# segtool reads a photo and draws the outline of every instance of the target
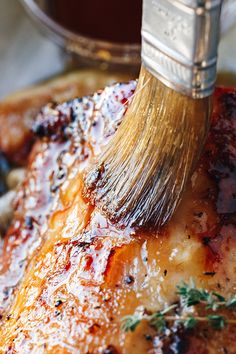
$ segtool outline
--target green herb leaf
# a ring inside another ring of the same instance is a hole
[[[166,329],[171,329],[173,325],[175,327],[181,326],[187,329],[194,328],[199,322],[204,323],[208,323],[213,329],[220,330],[224,328],[227,324],[236,325],[236,319],[228,319],[221,315],[215,312],[219,309],[236,311],[236,295],[227,300],[220,294],[203,289],[197,289],[192,278],[188,284],[184,282],[177,286],[177,294],[179,297],[178,302],[172,305],[150,315],[145,314],[141,315],[134,314],[133,316],[127,316],[122,319],[122,329],[125,331],[134,331],[141,321],[145,319],[151,327],[155,328],[158,333],[164,333]],[[200,304],[203,310],[207,311],[207,316],[202,316],[186,315],[186,308],[193,307],[193,306],[197,308]]]
[[[236,310],[236,296],[233,296],[233,297],[229,299],[226,303],[227,308],[231,309]]]
[[[213,292],[213,295],[221,302],[225,302],[225,297],[224,297],[221,295],[215,292]]]
[[[139,316],[135,315],[127,315],[129,316],[125,316],[122,320],[122,325],[121,327],[123,331],[127,332],[129,331],[134,332],[138,325],[140,324],[141,320]]]
[[[155,313],[150,320],[150,325],[155,328],[158,333],[163,333],[165,331],[166,327],[166,323],[164,315],[163,315],[160,313]]]
[[[207,317],[209,321],[209,323],[213,329],[219,330],[224,328],[225,326],[225,320],[223,316],[219,315],[208,315]]]
[[[192,328],[196,327],[197,323],[197,321],[194,317],[190,316],[184,321],[183,322],[183,326],[187,329],[194,329]]]

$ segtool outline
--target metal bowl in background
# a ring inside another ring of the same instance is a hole
[[[83,63],[91,65],[98,65],[99,64],[112,66],[112,68],[119,69],[137,70],[140,65],[140,44],[124,44],[114,43],[84,36],[73,32],[65,28],[54,20],[47,11],[46,0],[20,0],[28,13],[35,21],[41,30],[59,45],[76,58],[77,55],[79,64]]]

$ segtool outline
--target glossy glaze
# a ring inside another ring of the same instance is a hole
[[[51,16],[64,27],[78,34],[97,39],[101,39],[107,41],[122,43],[141,43],[141,30],[142,4],[141,0],[129,0],[128,2],[124,0],[117,1],[103,0],[96,0],[92,3],[84,1],[72,0],[50,0],[45,2]]]
[[[83,174],[92,158],[98,154],[115,130],[125,111],[128,98],[133,94],[135,82],[125,85],[117,85],[84,100],[75,100],[60,106],[49,105],[39,118],[34,130],[40,137],[32,152],[27,178],[18,195],[15,219],[5,238],[2,256],[1,293],[6,299],[1,301],[3,320],[0,333],[0,348],[3,353],[99,353],[107,354],[122,353],[202,353],[236,353],[235,341],[236,329],[229,327],[220,333],[201,328],[194,332],[173,333],[167,338],[158,338],[152,329],[144,323],[133,333],[123,333],[120,328],[121,317],[139,310],[155,311],[176,300],[175,286],[182,279],[188,281],[191,276],[200,286],[220,292],[226,296],[234,295],[236,283],[236,231],[235,227],[236,145],[236,92],[218,89],[215,94],[212,126],[204,152],[176,214],[170,223],[160,232],[138,231],[113,225],[101,215],[95,206],[91,206],[83,196]],[[12,290],[6,295],[6,286]]]
[[[96,90],[105,86],[112,82],[123,81],[130,79],[130,75],[112,73],[108,73],[92,70],[79,70],[50,80],[42,83],[41,84],[13,94],[0,101],[0,125],[1,129],[0,136],[0,152],[3,152],[9,161],[19,165],[26,165],[27,161],[27,157],[34,141],[34,137],[31,130],[33,124],[37,115],[42,107],[51,101],[59,103],[73,98],[78,97],[92,93]]]

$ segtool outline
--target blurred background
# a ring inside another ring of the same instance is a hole
[[[42,34],[32,19],[31,20],[22,5],[18,0],[0,0],[0,76],[0,98],[1,98],[13,91],[17,90],[28,85],[63,72],[67,68],[68,58],[62,50],[53,41]],[[219,71],[226,71],[232,73],[236,73],[236,26],[228,31],[224,36],[221,42],[219,52]],[[99,54],[105,56],[107,52]]]
[[[0,3],[0,87],[0,98],[9,93],[42,79],[55,74],[63,70],[65,61],[61,51],[55,44],[40,33],[21,5],[18,0],[1,0]]]

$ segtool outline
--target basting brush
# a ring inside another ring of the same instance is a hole
[[[201,151],[208,131],[211,113],[211,96],[213,92],[215,83],[221,0],[143,0],[142,42],[142,65],[137,88],[131,103],[123,120],[117,131],[104,152],[88,174],[85,181],[88,194],[106,215],[113,220],[132,225],[145,226],[149,225],[160,226],[169,220],[180,201],[184,190]]]

